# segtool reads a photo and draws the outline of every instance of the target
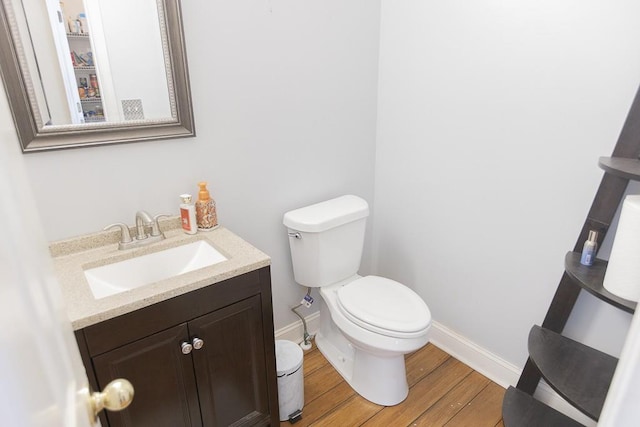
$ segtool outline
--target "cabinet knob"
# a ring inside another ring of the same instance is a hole
[[[204,340],[201,339],[197,337],[194,337],[192,341],[193,348],[196,350],[197,350],[201,349],[204,345]]]
[[[181,350],[184,355],[188,354],[192,351],[193,347],[191,344],[185,341],[181,345]]]

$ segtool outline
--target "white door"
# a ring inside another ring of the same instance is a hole
[[[24,172],[22,155],[14,138],[0,138],[0,394],[0,416],[2,425],[16,427],[49,427],[53,426],[76,427],[93,427],[87,404],[88,381],[73,334],[70,322],[66,318],[58,284],[54,275],[51,257]]]
[[[57,62],[58,68],[56,74],[60,77],[54,82],[60,87],[56,87],[57,91],[53,92],[53,82],[46,86],[46,103],[56,102],[62,104],[65,99],[67,109],[63,110],[62,106],[50,109],[53,124],[59,125],[68,124],[80,124],[85,122],[81,103],[78,91],[79,82],[77,81],[71,57],[71,50],[67,36],[68,30],[68,23],[62,7],[63,2],[56,0],[47,0],[45,5],[42,1],[32,2],[22,2],[27,17],[32,29],[37,11],[49,18],[50,30],[44,25],[39,29],[45,35],[38,37],[38,33],[32,34],[33,43],[37,46],[44,43],[40,40],[46,40],[48,45],[53,45],[58,58],[56,62],[53,52],[43,52],[44,49],[37,49],[38,67],[50,67]],[[58,97],[62,99],[51,99]]]

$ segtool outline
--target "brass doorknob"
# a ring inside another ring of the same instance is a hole
[[[107,384],[102,392],[94,392],[89,398],[93,414],[95,419],[100,411],[104,409],[111,411],[119,411],[128,407],[132,401],[134,396],[134,389],[131,383],[125,379],[116,379]]]

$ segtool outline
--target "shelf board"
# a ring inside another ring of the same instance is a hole
[[[513,387],[509,387],[504,396],[502,409],[503,421],[505,427],[538,427],[542,426],[549,427],[584,427],[583,425],[550,407],[535,399],[530,395]]]
[[[618,308],[630,313],[634,313],[636,308],[636,302],[630,301],[617,296],[606,290],[603,286],[603,282],[608,262],[597,258],[592,266],[585,266],[580,263],[581,254],[576,252],[568,252],[565,257],[565,270],[570,277],[575,281],[584,289],[598,298]]]
[[[102,102],[101,98],[99,97],[95,97],[91,98],[82,98],[80,99],[81,103],[89,103]]]
[[[550,386],[566,400],[586,415],[595,420],[599,418],[617,363],[618,359],[549,330],[535,325],[529,333],[528,345],[530,358]]]
[[[632,158],[612,157],[599,157],[599,166],[608,173],[627,179],[640,181],[640,160]]]

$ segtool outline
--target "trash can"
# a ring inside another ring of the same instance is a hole
[[[275,340],[277,377],[279,408],[279,417],[280,421],[290,421],[292,424],[301,419],[304,402],[303,353],[302,349],[295,342],[284,340]]]

